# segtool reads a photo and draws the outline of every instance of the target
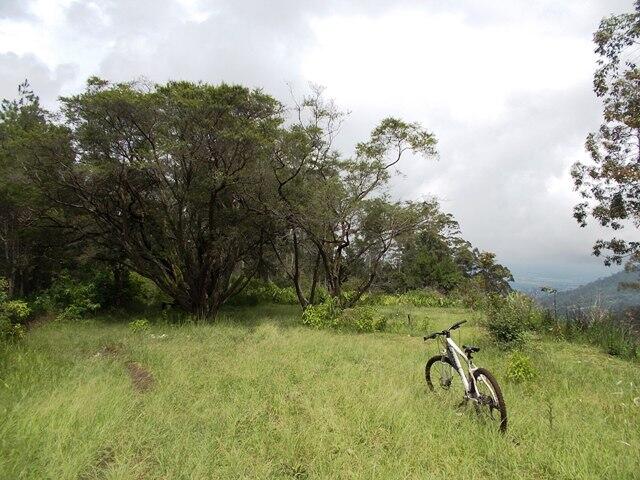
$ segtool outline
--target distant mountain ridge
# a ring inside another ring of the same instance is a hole
[[[640,290],[634,289],[622,289],[620,283],[633,283],[640,282],[640,273],[622,271],[570,290],[558,292],[556,297],[558,310],[569,308],[598,306],[614,310],[618,310],[630,307],[640,306]],[[549,307],[553,307],[553,295],[536,292],[535,296],[542,305]]]

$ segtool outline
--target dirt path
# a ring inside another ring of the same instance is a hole
[[[140,364],[136,362],[130,362],[126,364],[134,389],[139,392],[145,392],[149,390],[153,387],[154,381],[153,375]]]

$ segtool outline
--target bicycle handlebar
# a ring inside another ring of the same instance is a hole
[[[449,328],[439,332],[435,332],[428,336],[423,337],[423,340],[426,341],[437,337],[438,336],[442,335],[446,335],[452,330],[458,329],[461,325],[467,322],[467,320],[463,320],[461,321],[456,323],[449,327]]]
[[[463,320],[463,321],[458,322],[451,326],[448,330],[454,330],[458,328],[463,324],[467,322],[467,320]]]

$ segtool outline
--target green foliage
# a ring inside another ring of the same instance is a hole
[[[294,287],[281,287],[270,281],[263,281],[254,279],[238,294],[231,298],[228,302],[229,305],[240,306],[247,306],[271,303],[287,305],[294,305],[298,304],[298,300]]]
[[[545,326],[545,331],[558,338],[565,340],[582,342],[598,346],[609,355],[632,359],[640,358],[640,335],[626,319],[617,317],[610,312],[593,306],[593,308],[570,312],[569,317],[562,317],[555,319],[549,314]]]
[[[591,161],[575,163],[571,170],[575,189],[580,192],[581,200],[574,208],[574,217],[580,226],[586,226],[589,217],[602,226],[611,228],[615,232],[623,228],[637,228],[640,220],[640,210],[638,206],[638,196],[640,185],[640,156],[638,152],[637,138],[640,133],[640,103],[638,93],[640,89],[640,71],[634,54],[640,35],[640,3],[635,1],[634,12],[608,16],[603,19],[593,37],[598,57],[596,70],[594,74],[594,91],[603,106],[603,123],[597,131],[588,134],[585,144]],[[596,240],[593,249],[594,255],[604,255],[605,265],[618,264],[630,260],[635,263],[640,261],[640,243],[624,238],[637,236],[637,230],[631,234]]]
[[[500,264],[496,263],[496,255],[491,252],[481,251],[473,249],[474,263],[471,272],[471,277],[479,278],[484,292],[505,295],[512,291],[509,281],[513,281],[513,276],[508,268]]]
[[[365,296],[361,299],[361,304],[381,306],[395,306],[402,305],[420,307],[448,307],[461,306],[462,302],[458,297],[451,295],[445,295],[434,290],[425,289],[413,290],[398,295],[384,294],[373,294]]]
[[[356,306],[356,307],[345,309],[340,313],[334,321],[333,326],[340,329],[351,330],[359,332],[372,332],[381,331],[385,328],[387,321],[386,317],[371,306]]]
[[[98,310],[102,306],[98,302],[98,290],[95,283],[91,282],[82,282],[73,278],[68,273],[63,273],[55,279],[50,288],[36,298],[35,304],[38,310],[48,312],[55,313],[58,320],[77,320]]]
[[[146,319],[137,319],[133,321],[131,321],[128,325],[128,326],[131,332],[136,333],[140,333],[149,330],[150,326],[149,321]]]
[[[427,288],[448,292],[460,284],[464,278],[463,268],[459,261],[460,254],[467,245],[457,236],[458,224],[447,214],[441,213],[435,216],[429,227],[415,233],[409,234],[400,244],[397,266],[390,269],[386,275],[384,288],[388,291],[398,291],[415,290]]]
[[[0,314],[0,341],[14,340],[23,338],[25,336],[26,332],[24,325],[17,323],[13,323],[6,317]]]
[[[447,296],[433,290],[412,290],[399,295],[398,299],[400,305],[409,305],[419,307],[445,307],[460,306],[460,301],[452,296]]]
[[[364,304],[380,306],[396,306],[400,304],[400,300],[398,295],[386,294],[371,294],[363,297],[362,302]]]
[[[302,318],[302,323],[315,328],[325,328],[334,327],[336,319],[340,313],[340,308],[337,301],[330,297],[323,302],[315,305],[310,305],[303,311]]]
[[[507,365],[506,374],[507,379],[515,383],[527,382],[532,380],[538,376],[538,371],[534,366],[529,356],[526,355],[521,352],[514,352],[510,357]]]
[[[490,296],[484,288],[484,280],[479,277],[466,278],[450,295],[458,299],[463,306],[475,310],[486,310],[488,305],[489,297]]]
[[[95,243],[103,246],[112,257],[125,255],[128,264],[171,294],[181,307],[203,318],[213,317],[225,299],[234,294],[256,265],[259,248],[266,242],[270,219],[258,213],[269,185],[265,180],[266,162],[274,151],[283,119],[281,103],[259,90],[226,84],[214,85],[181,81],[168,82],[162,85],[143,82],[110,83],[93,77],[82,94],[61,98],[59,124],[63,133],[56,148],[42,148],[42,154],[33,159],[33,181],[58,205],[73,204],[73,208],[62,212],[60,223],[79,234],[101,235]],[[37,136],[27,154],[33,158],[41,142]]]
[[[129,272],[129,283],[131,286],[131,297],[133,300],[133,304],[138,303],[146,307],[152,307],[171,302],[171,298],[159,289],[157,285],[153,281],[134,272]]]
[[[48,322],[29,332],[29,341],[0,347],[0,459],[0,479],[164,478],[225,479],[247,478],[282,479],[307,474],[311,480],[347,477],[351,480],[426,478],[432,480],[457,479],[637,479],[636,445],[640,445],[640,416],[637,404],[639,364],[609,357],[593,348],[544,338],[536,339],[534,363],[540,375],[530,383],[518,385],[506,380],[507,354],[489,343],[476,357],[477,363],[493,372],[504,392],[511,422],[508,436],[497,435],[471,409],[457,409],[458,396],[450,402],[426,392],[422,367],[435,347],[405,334],[337,335],[333,331],[299,328],[298,306],[265,305],[259,308],[240,308],[224,313],[217,323],[162,327],[163,342],[130,334],[127,316],[72,324]],[[430,314],[433,332],[462,319],[459,309],[413,309],[416,315]],[[127,371],[128,362],[137,362],[157,379],[152,392],[138,393]],[[464,342],[473,340],[479,334],[473,321],[460,330]],[[547,420],[549,405],[553,410],[553,429]],[[212,444],[220,454],[212,455]]]
[[[8,284],[4,278],[0,278],[0,340],[17,339],[22,338],[26,332],[24,323],[31,314],[31,310],[26,302],[19,300],[8,300]]]
[[[11,301],[6,301],[0,304],[0,312],[10,320],[14,323],[23,321],[27,319],[31,313],[31,309],[25,301],[19,300],[9,300]]]
[[[525,332],[539,327],[542,323],[542,313],[531,298],[519,292],[514,292],[505,297],[494,295],[490,296],[487,308],[487,315],[484,325],[491,338],[506,348],[510,348],[521,345],[526,341]]]
[[[315,328],[332,328],[360,332],[372,332],[384,330],[387,323],[387,318],[374,308],[367,305],[361,305],[345,309],[341,309],[337,300],[330,298],[319,304],[308,306],[304,311],[302,317],[302,323]]]

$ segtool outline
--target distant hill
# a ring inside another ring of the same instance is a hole
[[[596,305],[614,310],[618,310],[635,306],[640,306],[640,290],[628,289],[621,289],[620,284],[626,282],[640,282],[640,275],[637,271],[633,273],[622,271],[612,275],[586,284],[571,290],[563,291],[557,293],[557,302],[558,310],[574,307],[588,307]],[[536,292],[535,296],[542,305],[552,307],[553,303],[553,295],[540,292]]]

